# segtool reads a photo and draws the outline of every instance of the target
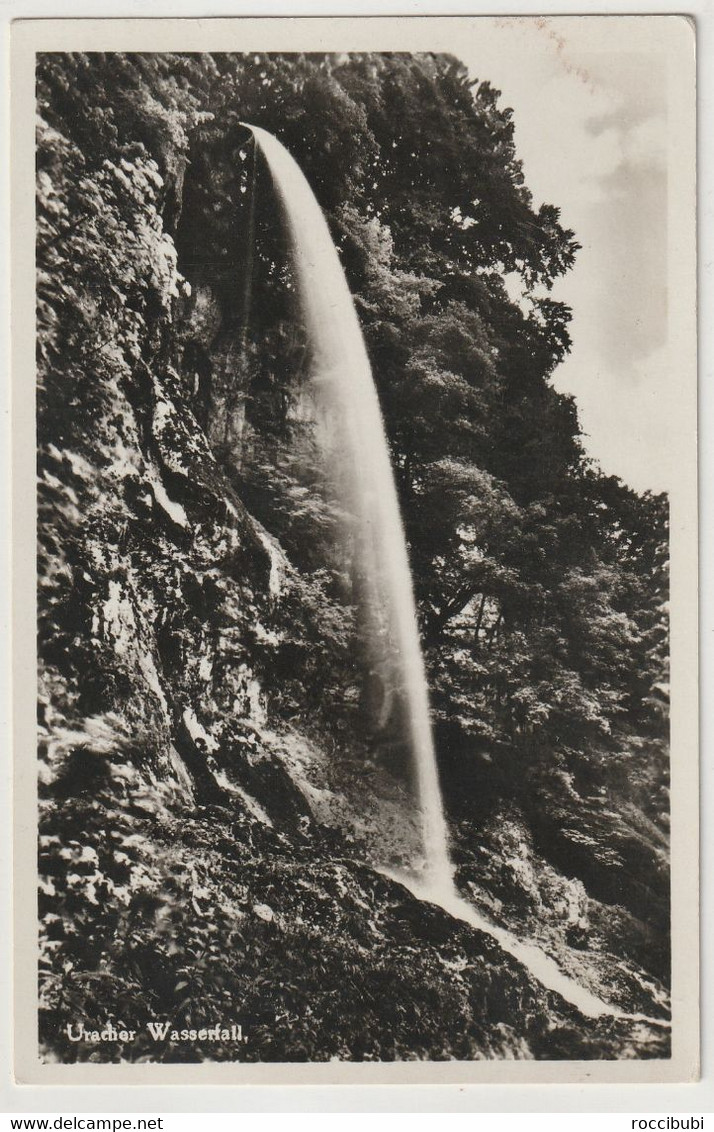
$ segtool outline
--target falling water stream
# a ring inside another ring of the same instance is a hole
[[[557,992],[588,1016],[623,1015],[569,977],[543,951],[486,920],[458,894],[454,882],[431,729],[426,677],[418,630],[410,567],[386,436],[368,355],[350,290],[325,217],[300,167],[277,139],[259,127],[247,126],[267,163],[289,235],[293,268],[312,353],[312,394],[334,435],[332,440],[344,504],[352,518],[351,531],[363,602],[371,610],[368,628],[374,653],[373,666],[382,663],[376,654],[381,650],[398,670],[398,693],[404,703],[422,844],[422,862],[411,870],[384,868],[422,899],[438,904],[454,916],[490,934],[544,985]],[[384,675],[384,686],[394,694],[394,672]],[[385,712],[389,711],[390,692],[385,691]]]
[[[422,834],[424,859],[423,881],[429,888],[450,887],[452,871],[447,848],[447,833],[433,747],[426,678],[415,612],[410,566],[382,416],[362,333],[346,278],[322,210],[298,164],[277,139],[259,127],[249,127],[268,164],[289,232],[295,273],[313,357],[312,383],[316,398],[340,433],[336,447],[347,508],[354,517],[353,536],[366,603],[380,623],[374,627],[373,636],[386,642],[401,669],[399,684],[405,703]]]

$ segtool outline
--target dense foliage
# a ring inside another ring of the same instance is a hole
[[[118,782],[128,764],[145,785],[187,777],[203,805],[222,805],[226,767],[246,788],[290,793],[265,735],[290,726],[337,753],[346,739],[350,614],[335,598],[335,577],[320,547],[331,513],[319,483],[304,488],[305,452],[290,412],[307,358],[275,194],[244,122],[260,125],[280,138],[303,168],[325,211],[358,307],[383,408],[407,531],[429,672],[440,759],[461,882],[499,914],[536,931],[523,907],[524,879],[505,866],[516,835],[546,870],[558,869],[578,887],[578,913],[558,911],[535,883],[527,896],[564,946],[586,947],[594,899],[609,905],[640,968],[667,982],[667,510],[665,497],[637,494],[593,465],[584,452],[574,402],[553,389],[550,376],[569,348],[569,309],[549,297],[553,281],[572,266],[578,245],[553,205],[534,206],[516,154],[510,113],[487,82],[473,82],[459,61],[446,56],[113,55],[43,55],[38,69],[38,306],[42,723],[48,848],[60,845],[64,807],[96,787],[111,824],[110,788],[96,761],[107,757]],[[55,859],[50,865],[50,915],[59,923],[46,962],[65,946],[64,978],[81,958],[65,940],[82,932],[86,909]],[[102,866],[102,899],[114,904],[122,937],[133,932],[125,908],[124,873]],[[131,908],[138,918],[158,915],[156,878],[151,903]],[[598,947],[618,947],[599,912]],[[278,596],[270,585],[277,560],[287,580]],[[51,1017],[62,1017],[54,969]],[[95,965],[112,965],[98,938]],[[466,1045],[455,1056],[485,1055]],[[310,821],[297,805],[295,827]]]
[[[253,120],[281,138],[307,173],[329,218],[364,325],[399,478],[426,638],[431,647],[439,713],[485,739],[581,753],[593,745],[613,751],[632,732],[664,737],[661,716],[655,709],[666,688],[662,642],[667,533],[664,498],[637,495],[591,466],[583,454],[574,404],[547,381],[568,348],[568,310],[547,297],[554,278],[569,268],[578,247],[553,207],[534,208],[514,151],[512,121],[487,83],[473,84],[456,60],[438,57],[266,58],[216,58],[219,74],[210,99],[215,118],[198,132],[193,146],[217,150],[238,183],[255,159],[243,135],[230,149],[230,124]],[[230,289],[236,321],[243,317],[229,244],[248,226],[236,215],[235,190],[225,211],[212,179],[197,177],[177,240],[187,271]],[[263,272],[254,265],[248,332],[258,358],[247,400],[261,402],[261,382],[286,385],[299,366],[280,337],[287,316],[274,237],[257,241],[258,253],[273,258]],[[279,231],[274,212],[261,206],[270,186],[265,175],[259,186],[259,224]],[[197,219],[208,212],[221,218],[212,240]],[[512,302],[505,280],[516,274],[524,298]],[[269,406],[272,427],[280,424],[275,392]],[[215,269],[221,252],[229,261],[223,270]]]

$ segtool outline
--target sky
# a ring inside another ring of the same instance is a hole
[[[667,330],[667,210],[668,110],[666,61],[660,51],[630,50],[626,39],[614,50],[590,49],[584,35],[569,44],[551,21],[500,21],[498,43],[489,36],[458,53],[474,77],[486,79],[502,92],[501,105],[513,108],[516,146],[535,205],[545,202],[560,206],[563,226],[573,229],[582,248],[573,269],[555,285],[552,295],[572,307],[572,352],[553,376],[555,388],[575,396],[586,448],[607,474],[616,474],[637,490],[667,491],[674,471],[671,422],[676,413],[678,393]]]

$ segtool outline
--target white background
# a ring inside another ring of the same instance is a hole
[[[583,1118],[583,1113],[699,1115],[714,1113],[713,1001],[709,973],[712,961],[711,869],[712,839],[708,827],[712,816],[712,714],[707,693],[712,684],[712,558],[714,525],[711,520],[713,471],[712,429],[714,349],[711,332],[714,250],[712,215],[714,148],[714,0],[701,0],[681,6],[656,0],[605,0],[603,4],[554,2],[507,7],[501,4],[437,0],[365,0],[349,3],[338,0],[258,3],[191,0],[115,0],[0,0],[0,31],[3,43],[2,70],[6,85],[2,108],[1,204],[0,253],[3,259],[0,319],[4,365],[0,371],[0,583],[3,601],[0,609],[0,825],[2,844],[0,855],[0,1031],[0,1113],[47,1114],[166,1113],[165,1132],[180,1132],[196,1126],[196,1112],[246,1114],[209,1122],[215,1129],[258,1126],[248,1113],[407,1113],[410,1130],[435,1123],[431,1113],[492,1113],[486,1120],[489,1128],[567,1128],[577,1122],[587,1129],[607,1124],[622,1130],[631,1128],[631,1117],[620,1116]],[[693,15],[698,24],[700,229],[700,469],[702,532],[701,554],[702,736],[702,919],[704,946],[702,969],[702,1080],[691,1085],[631,1086],[534,1086],[346,1087],[124,1087],[120,1088],[22,1087],[13,1084],[11,1070],[10,838],[12,826],[10,795],[9,548],[10,538],[9,473],[8,287],[9,233],[8,198],[8,32],[11,19],[23,17],[162,17],[304,15],[421,15],[663,13],[675,11]],[[516,1113],[579,1113],[579,1117],[517,1119]],[[316,1124],[315,1115],[290,1122],[300,1128]],[[344,1117],[351,1124],[361,1117]]]

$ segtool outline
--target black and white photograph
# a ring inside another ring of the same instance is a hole
[[[683,17],[346,20],[222,21],[226,34],[162,41],[159,20],[143,45],[106,27],[31,53],[35,117],[32,332],[36,482],[25,509],[36,521],[36,657],[25,682],[38,719],[21,754],[26,825],[36,846],[38,904],[24,913],[33,1026],[21,1037],[36,1079],[59,1068],[98,1074],[169,1066],[184,1074],[234,1067],[248,1083],[261,1066],[323,1067],[339,1083],[344,1066],[409,1066],[426,1081],[446,1065],[455,1080],[505,1064],[582,1080],[617,1062],[621,1079],[687,1079],[696,1073],[696,913],[690,901],[696,870],[696,681],[690,612],[697,601],[678,541],[696,538],[694,310],[680,314],[693,289],[693,203],[679,191],[693,185],[694,31]]]

